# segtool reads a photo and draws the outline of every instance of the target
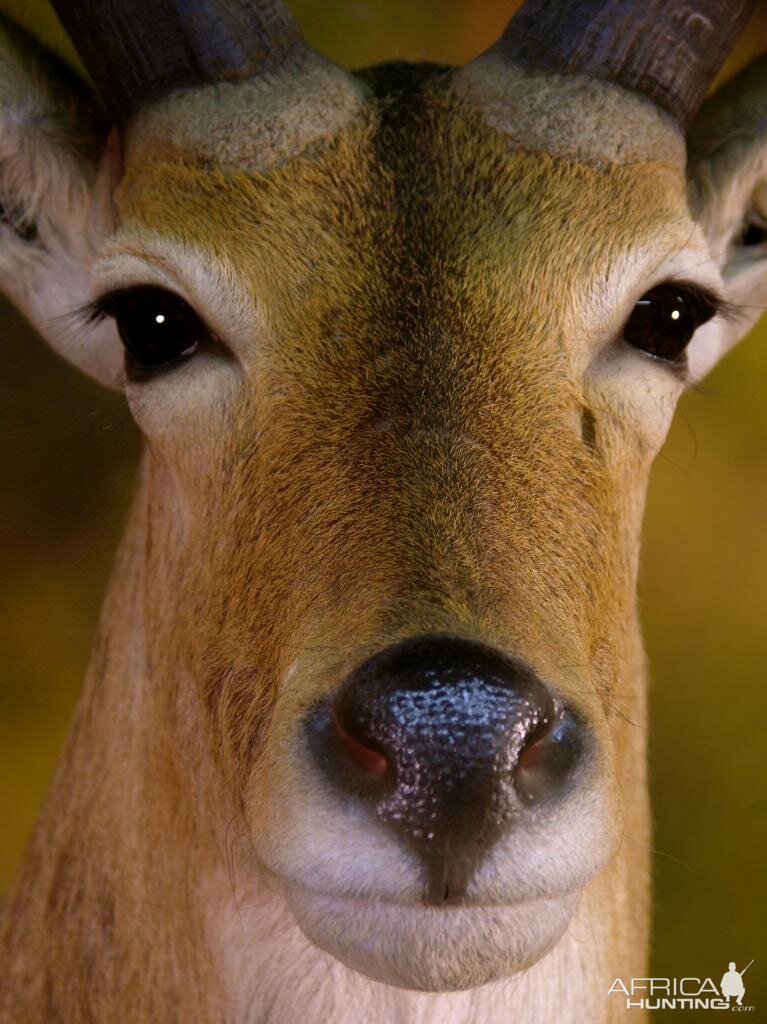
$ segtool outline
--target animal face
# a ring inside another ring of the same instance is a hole
[[[88,184],[78,226],[77,273],[91,295],[77,331],[57,338],[73,358],[122,388],[147,443],[140,491],[143,642],[149,676],[163,682],[169,706],[198,708],[204,743],[242,814],[259,870],[278,887],[307,938],[364,974],[404,987],[434,990],[465,988],[514,973],[538,960],[559,940],[582,900],[634,856],[621,843],[626,808],[646,832],[640,740],[620,709],[627,702],[643,716],[642,664],[634,598],[642,508],[648,472],[685,383],[703,373],[739,329],[726,316],[738,286],[726,275],[762,156],[727,177],[729,219],[717,215],[715,175],[700,174],[691,210],[681,136],[664,114],[603,84],[555,84],[568,124],[551,123],[550,82],[521,71],[502,76],[493,57],[464,70],[393,65],[352,77],[315,60],[296,76],[207,86],[159,101],[130,122],[119,161],[106,156]],[[712,247],[713,220],[726,246]]]
[[[459,987],[520,968],[554,942],[569,919],[579,890],[605,864],[613,849],[620,797],[613,772],[615,703],[636,678],[634,591],[641,506],[649,464],[663,437],[686,371],[632,348],[622,337],[637,300],[667,279],[708,294],[718,283],[688,209],[680,169],[653,159],[624,167],[518,150],[457,88],[450,71],[393,69],[363,79],[346,125],[272,167],[213,168],[187,151],[151,154],[153,133],[131,153],[117,197],[119,228],[93,273],[130,346],[133,302],[162,309],[162,295],[130,289],[167,288],[190,304],[203,326],[184,327],[198,351],[160,370],[127,374],[128,399],[149,444],[151,658],[157,671],[200,691],[213,742],[238,790],[257,854],[284,885],[311,938],[373,975],[420,987]],[[462,873],[459,910],[422,908],[429,884],[417,851],[376,815],[376,803],[328,778],[307,736],[307,720],[365,658],[423,633],[480,642],[523,663],[578,719],[585,738],[578,778],[551,806],[488,812],[479,829],[492,833]],[[349,924],[372,899],[390,902],[391,923],[376,931],[387,952],[372,963]],[[497,937],[487,902],[515,921]],[[425,928],[433,948],[419,961],[413,951]]]

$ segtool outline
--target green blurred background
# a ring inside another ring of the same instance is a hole
[[[767,944],[765,940],[766,713],[767,497],[767,321],[698,388],[684,397],[666,447],[657,460],[649,500],[642,565],[641,602],[652,679],[651,772],[656,828],[654,862],[656,901],[653,958],[654,974],[721,977],[728,961],[757,961],[747,974],[747,1002],[757,1006],[757,1019],[767,1019]],[[79,690],[103,590],[129,498],[138,445],[124,402],[86,381],[54,357],[7,304],[0,305],[0,890],[6,886],[20,857],[58,755]],[[493,0],[471,3],[460,0],[295,0],[290,4],[311,43],[341,63],[354,67],[393,57],[462,62],[488,45],[500,32],[515,4]],[[767,18],[762,10],[746,33],[734,60],[767,48]],[[678,1022],[698,1014],[676,1011],[656,1014]]]

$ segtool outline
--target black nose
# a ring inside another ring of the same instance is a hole
[[[358,666],[328,701],[312,710],[308,723],[312,751],[334,785],[370,803],[377,817],[394,830],[420,857],[426,869],[429,902],[460,901],[476,867],[495,842],[520,819],[563,794],[571,786],[586,753],[587,733],[578,718],[552,695],[528,667],[483,644],[447,636],[419,636],[389,647]]]

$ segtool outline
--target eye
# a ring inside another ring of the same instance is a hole
[[[719,303],[715,297],[695,287],[668,282],[654,287],[638,300],[624,328],[623,339],[630,345],[658,359],[670,362],[680,362],[686,348],[697,328],[717,314]]]
[[[126,364],[129,375],[136,379],[142,379],[162,368],[166,368],[190,357],[204,342],[215,340],[212,334],[189,304],[179,296],[163,288],[151,286],[139,286],[110,293],[97,301],[91,312],[92,319],[107,316],[114,318],[126,355]]]

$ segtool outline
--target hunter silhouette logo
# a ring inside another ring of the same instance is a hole
[[[745,990],[743,976],[754,961],[753,958],[741,972],[737,971],[735,962],[730,962],[728,971],[723,976],[720,984],[722,995],[728,999],[728,1004],[731,997],[735,997],[737,1006],[741,1006]]]
[[[651,978],[632,978],[627,981],[616,977],[607,995],[622,995],[625,999],[626,1009],[657,1010],[691,1009],[700,1010],[729,1010],[733,1012],[753,1012],[754,1006],[743,1005],[745,990],[743,976],[755,961],[751,960],[741,971],[737,971],[737,963],[730,961],[718,987],[711,977]]]

